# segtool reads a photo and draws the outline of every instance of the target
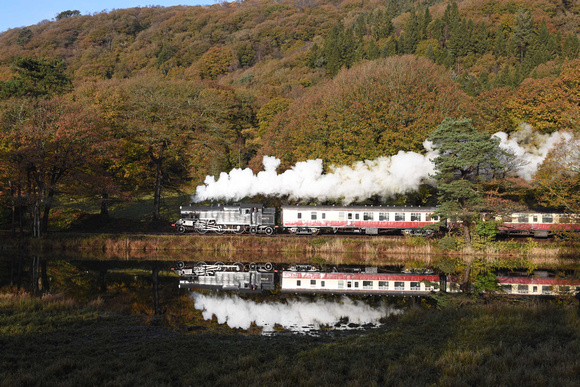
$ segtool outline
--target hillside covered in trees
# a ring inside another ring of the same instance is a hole
[[[249,0],[201,7],[156,7],[121,9],[85,16],[74,10],[64,10],[53,20],[0,33],[0,177],[3,223],[22,216],[46,231],[50,212],[63,200],[99,200],[106,215],[109,203],[148,195],[154,197],[153,219],[160,219],[159,200],[170,192],[193,192],[206,176],[247,166],[260,171],[264,154],[280,158],[282,170],[304,160],[320,158],[326,165],[346,165],[403,151],[425,152],[423,141],[447,118],[469,118],[478,131],[514,133],[529,125],[536,133],[580,132],[580,2],[573,0],[467,0],[463,1],[345,0]],[[505,176],[482,185],[490,208],[503,209],[540,205],[578,212],[578,152],[552,152],[531,181]],[[417,194],[395,200],[421,203],[428,199]]]

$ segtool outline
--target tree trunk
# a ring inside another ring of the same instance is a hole
[[[46,233],[48,230],[49,216],[51,209],[53,200],[55,193],[54,189],[50,188],[52,189],[49,189],[47,197],[45,201],[43,214],[42,218],[41,231],[42,233]]]
[[[463,224],[465,240],[467,245],[470,246],[471,246],[471,238],[470,234],[469,225],[464,222]]]
[[[33,237],[38,238],[42,237],[41,236],[41,231],[40,210],[40,202],[39,204],[40,199],[38,198],[37,198],[34,203],[33,207],[32,218],[32,231]]]
[[[102,194],[101,205],[100,214],[105,217],[108,217],[109,215],[109,196],[107,192],[103,192]]]

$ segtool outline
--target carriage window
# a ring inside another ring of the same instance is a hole
[[[415,221],[416,222],[421,221],[421,213],[411,213],[411,221]]]
[[[322,219],[326,219],[326,213],[322,213],[321,216]]]
[[[347,281],[347,288],[351,288],[352,286],[352,282],[351,281]]]
[[[321,287],[325,287],[325,281],[323,281],[325,280],[321,281]]]
[[[389,288],[389,282],[387,281],[379,281],[379,289],[385,290]]]
[[[355,213],[355,219],[358,220],[359,220],[360,216],[361,215],[357,213],[356,215]]]
[[[302,218],[302,213],[299,212],[297,215],[297,218],[300,219]]]
[[[344,220],[344,212],[339,212],[339,216],[338,214],[339,220]]]
[[[400,282],[396,281],[395,284],[395,290],[404,290],[404,282]]]
[[[310,280],[310,283],[311,287],[315,287],[316,285],[316,280]]]
[[[529,216],[527,215],[519,215],[518,218],[518,222],[521,223],[527,223],[529,220]]]
[[[338,283],[338,287],[339,289],[343,289],[344,287],[344,282],[343,280],[339,280]]]
[[[297,286],[301,286],[301,280],[297,280]]]
[[[542,286],[542,294],[551,294],[551,286]]]
[[[352,218],[352,213],[348,213],[348,219],[351,220],[352,220],[353,216]]]
[[[364,215],[364,220],[372,220],[370,221],[374,220],[374,215],[373,213],[365,212]]]
[[[354,287],[357,288],[359,287],[359,282],[358,281],[354,283]]]
[[[315,212],[311,212],[311,220],[317,220],[317,213]]]
[[[536,223],[538,222],[538,217],[539,216],[535,215],[533,217],[533,222]]]
[[[532,289],[533,293],[537,293],[538,291],[538,287],[537,286],[533,286],[533,291]]]
[[[389,221],[389,213],[385,213],[381,212],[380,214],[379,212],[379,221]]]
[[[395,221],[404,221],[405,219],[405,213],[395,213]]]
[[[519,294],[527,294],[528,292],[528,285],[518,285],[518,289],[517,289]]]
[[[542,215],[542,223],[553,223],[553,216],[551,215]]]
[[[411,282],[410,287],[411,285],[411,290],[416,290],[416,291],[420,290],[420,282]]]
[[[363,281],[363,289],[372,289],[373,287],[373,281]]]

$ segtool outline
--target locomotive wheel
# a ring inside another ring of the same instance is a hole
[[[252,270],[256,270],[257,268],[257,264],[253,262],[249,264],[249,269]]]
[[[215,232],[218,234],[224,234],[226,230],[225,226],[220,224],[220,225],[217,226],[217,230]]]
[[[273,264],[269,262],[264,265],[264,269],[267,271],[272,271],[273,269]]]
[[[236,234],[243,234],[244,232],[244,227],[242,226],[236,226],[235,225],[233,233],[234,232]]]
[[[184,226],[182,225],[181,225],[177,227],[177,232],[182,234],[185,233],[186,230]]]
[[[207,233],[208,230],[204,226],[196,225],[196,230],[199,234],[203,234]]]
[[[223,269],[224,264],[225,266],[224,262],[217,262],[216,261],[215,266],[217,266],[219,271],[222,271]]]
[[[266,235],[270,235],[269,236],[273,234],[274,232],[273,228],[271,227],[266,227],[264,231]]]
[[[254,235],[256,234],[258,230],[257,231],[257,227],[251,227],[250,230],[250,234]]]
[[[185,266],[184,262],[182,261],[180,261],[176,263],[176,268],[180,270],[184,268]]]
[[[197,267],[201,267],[206,266],[206,262],[201,261],[199,262],[198,262],[194,265]]]
[[[244,267],[245,266],[241,263],[240,262],[236,262],[235,264],[234,262],[234,266],[237,268],[235,270],[239,272],[243,271]]]

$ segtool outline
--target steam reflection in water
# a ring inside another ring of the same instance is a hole
[[[290,299],[285,302],[268,302],[260,303],[242,298],[234,294],[224,296],[214,295],[208,295],[192,292],[195,308],[203,311],[203,317],[207,320],[211,320],[215,315],[219,324],[226,324],[232,328],[249,329],[252,323],[262,328],[265,333],[273,331],[278,326],[290,331],[299,331],[316,330],[327,325],[335,328],[368,325],[380,326],[380,319],[391,315],[403,313],[387,304],[375,307],[342,296],[339,301],[318,300],[312,301],[302,298]]]

